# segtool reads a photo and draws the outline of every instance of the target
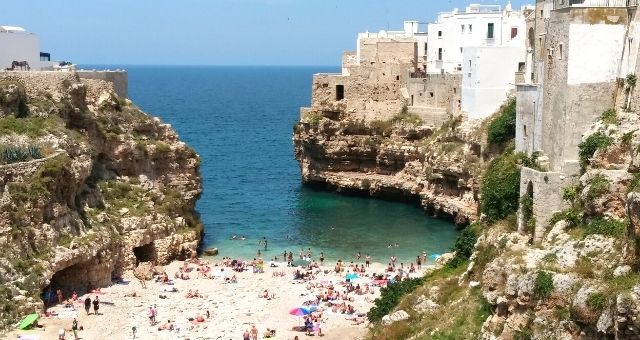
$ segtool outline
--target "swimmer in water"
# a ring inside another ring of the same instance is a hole
[[[241,236],[240,240],[242,240],[242,241],[246,240],[246,238],[243,234],[243,236]]]
[[[236,240],[237,239],[237,235],[233,235],[230,239],[232,240]]]

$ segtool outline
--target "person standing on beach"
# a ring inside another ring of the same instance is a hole
[[[304,250],[302,247],[299,253],[299,256],[301,260],[304,258]]]
[[[87,315],[89,315],[91,304],[91,300],[89,296],[88,295],[84,301],[84,307]]]
[[[251,339],[253,340],[257,340],[258,338],[258,331],[255,325],[256,324],[253,324],[251,330]]]
[[[391,259],[391,264],[393,268],[395,268],[397,259],[395,255],[392,255],[390,259]]]
[[[265,238],[264,236],[262,241],[264,246],[264,250],[267,250],[267,246],[268,242],[266,236]]]
[[[356,256],[356,260],[359,261],[361,257],[361,253],[359,250]]]
[[[422,262],[420,256],[417,256],[416,262],[417,266],[417,269],[420,270],[421,270],[421,266]]]
[[[322,251],[320,254],[320,263],[322,267],[324,264],[324,254]]]
[[[243,333],[243,340],[251,340],[250,338],[250,334],[248,330],[245,330]]]
[[[94,315],[98,315],[99,305],[99,299],[97,295],[93,301],[93,303]]]
[[[149,321],[150,325],[153,326],[154,324],[153,308],[150,305],[147,314]]]
[[[367,254],[365,258],[365,264],[367,268],[370,266],[370,262],[371,258],[369,254]]]
[[[74,337],[75,340],[78,340],[79,338],[77,334],[78,326],[78,324],[76,318],[74,318],[73,321],[72,326],[72,330]]]

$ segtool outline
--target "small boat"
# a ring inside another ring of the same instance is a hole
[[[213,256],[218,255],[218,248],[209,248],[205,250],[204,249],[204,254],[208,256]]]

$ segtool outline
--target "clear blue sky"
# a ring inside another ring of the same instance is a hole
[[[368,30],[376,32],[382,29],[402,29],[402,20],[434,21],[438,12],[464,7],[470,3],[496,4],[505,5],[507,0],[241,0],[3,0],[0,6],[0,24],[21,26],[41,36],[41,50],[50,52],[54,60],[68,60],[81,64],[248,65],[339,65],[342,51],[355,49],[355,34]],[[511,2],[515,8],[535,1],[515,0]]]

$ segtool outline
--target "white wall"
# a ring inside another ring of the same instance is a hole
[[[619,74],[620,62],[625,44],[625,25],[589,24],[570,24],[569,34],[570,49],[563,54],[568,54],[568,75],[567,84],[572,85],[615,81]],[[559,51],[554,51],[554,58],[558,57]]]
[[[501,105],[515,89],[515,73],[518,69],[518,63],[525,62],[526,51],[524,46],[504,46],[502,47],[469,47],[464,49],[464,56],[461,107],[462,111],[466,113],[469,119],[479,119],[487,117],[496,112]]]
[[[526,34],[526,25],[523,15],[519,12],[511,12],[469,13],[452,11],[454,12],[440,14],[437,22],[428,25],[428,41],[429,45],[428,52],[427,73],[439,73],[443,71],[447,73],[460,73],[458,68],[462,67],[463,53],[464,48],[474,46],[497,46],[519,44],[524,45]],[[489,23],[494,23],[494,38],[488,40],[487,36]],[[511,39],[511,27],[516,27],[519,32],[515,38]],[[439,48],[443,49],[442,60],[438,60]],[[442,37],[437,33],[442,31]]]
[[[12,61],[27,61],[33,70],[39,70],[40,66],[40,54],[38,37],[34,34],[26,33],[20,33],[0,32],[0,71],[11,66]]]

